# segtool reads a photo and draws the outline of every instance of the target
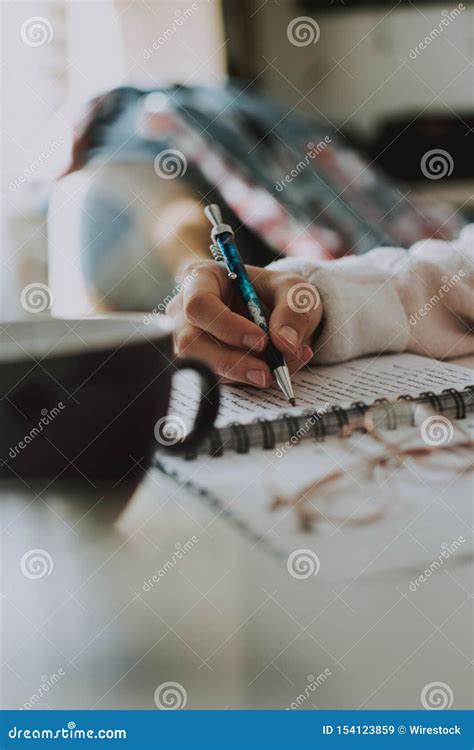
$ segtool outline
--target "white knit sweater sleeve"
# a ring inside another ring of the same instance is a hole
[[[425,240],[417,243],[408,250],[397,248],[377,248],[362,256],[350,256],[336,261],[316,261],[288,258],[274,262],[267,268],[299,274],[318,289],[323,303],[323,323],[317,333],[314,343],[315,360],[319,363],[334,363],[374,353],[410,351],[438,358],[456,357],[474,352],[474,225],[469,225],[462,232],[459,238],[452,242]]]

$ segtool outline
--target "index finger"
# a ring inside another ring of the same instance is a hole
[[[183,304],[185,317],[189,322],[208,333],[222,343],[238,348],[246,348],[261,351],[266,346],[267,338],[265,334],[257,325],[247,318],[229,309],[225,301],[231,301],[233,294],[231,282],[228,278],[224,269],[215,264],[209,263],[199,267],[191,282],[187,284],[183,292]]]

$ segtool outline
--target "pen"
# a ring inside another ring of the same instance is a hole
[[[215,260],[226,265],[229,277],[237,282],[239,293],[248,310],[251,320],[263,330],[268,337],[268,344],[263,354],[281,390],[289,402],[294,406],[296,402],[293,391],[289,371],[282,353],[274,346],[269,335],[269,328],[262,305],[250,280],[234,240],[234,232],[228,224],[223,223],[221,211],[218,205],[212,204],[205,207],[204,212],[212,225],[210,250]]]

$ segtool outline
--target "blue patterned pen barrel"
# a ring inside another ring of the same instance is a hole
[[[211,234],[212,242],[210,249],[216,261],[225,263],[229,277],[234,280],[238,287],[239,295],[249,311],[249,315],[253,322],[261,328],[267,336],[268,343],[264,353],[264,357],[285,397],[294,406],[295,400],[289,371],[282,353],[278,350],[270,339],[269,328],[262,305],[253,285],[250,280],[234,240],[234,233],[231,227],[223,222],[222,216],[219,206],[214,204],[205,207],[204,211],[212,226]]]
[[[251,319],[268,335],[269,333],[269,328],[262,305],[249,278],[234,240],[231,232],[224,232],[215,238],[215,242],[221,253],[230,274],[234,274],[238,285],[240,294],[247,307]],[[267,363],[272,371],[279,367],[285,366],[284,358],[282,354],[273,344],[269,337],[267,349],[264,352],[264,356]]]

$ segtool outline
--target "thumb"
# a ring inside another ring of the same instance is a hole
[[[318,326],[322,317],[322,304],[318,291],[315,286],[299,277],[279,276],[272,284],[273,290],[274,308],[270,318],[270,334],[274,343],[282,352],[295,355],[299,354],[302,347]]]

